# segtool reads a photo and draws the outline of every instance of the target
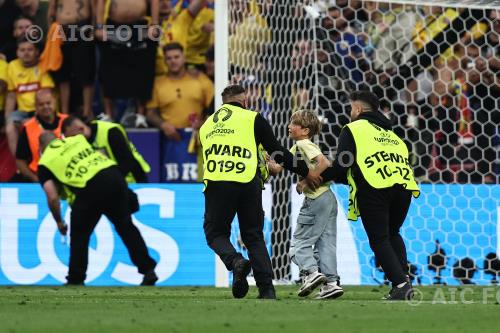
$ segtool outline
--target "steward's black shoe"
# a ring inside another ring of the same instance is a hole
[[[271,299],[275,300],[276,299],[276,295],[274,287],[271,287],[269,288],[264,289],[260,290],[259,288],[259,294],[258,299]]]
[[[84,282],[79,282],[69,281],[65,283],[64,286],[83,286],[85,285]]]
[[[241,298],[245,297],[249,290],[249,286],[247,281],[247,277],[251,270],[251,265],[249,260],[243,258],[239,258],[236,262],[233,267],[233,274],[232,293],[235,298]]]
[[[402,287],[398,288],[397,286],[393,286],[388,296],[385,297],[385,300],[395,301],[398,300],[409,300],[413,299],[413,295],[414,295],[412,287],[410,283],[406,282],[405,283]]]
[[[158,277],[153,269],[144,274],[143,280],[142,281],[140,285],[143,286],[154,286],[158,279]]]

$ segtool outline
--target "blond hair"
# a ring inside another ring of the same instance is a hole
[[[300,110],[293,113],[290,120],[292,124],[301,126],[301,127],[309,129],[309,136],[310,138],[320,133],[321,131],[322,125],[320,121],[314,112],[310,110]]]

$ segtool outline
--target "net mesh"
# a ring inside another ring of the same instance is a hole
[[[229,82],[243,84],[247,89],[251,107],[265,116],[271,124],[278,139],[287,147],[291,146],[288,136],[287,125],[292,112],[301,108],[314,109],[324,124],[318,143],[327,156],[334,157],[339,134],[343,126],[349,122],[348,94],[353,90],[368,89],[380,96],[382,112],[395,123],[394,131],[411,146],[411,160],[417,180],[421,183],[436,184],[430,187],[435,195],[446,195],[437,184],[499,184],[498,141],[500,95],[499,56],[500,10],[495,1],[482,1],[481,6],[459,1],[438,2],[449,6],[410,4],[401,2],[339,0],[335,1],[229,0]],[[290,263],[287,253],[291,236],[291,200],[290,189],[294,177],[285,172],[273,180],[271,248],[275,279],[291,279]],[[421,265],[415,269],[439,276],[447,266],[450,276],[454,276],[453,264],[467,272],[471,263],[466,260],[469,249],[457,250],[448,233],[437,240],[434,234],[426,235],[426,239],[419,239],[420,244],[409,248],[409,256]],[[493,239],[484,240],[475,235],[472,225],[466,225],[463,237],[471,237],[470,244],[482,249],[476,256],[485,258],[484,265],[495,261]],[[453,262],[440,267],[430,254],[449,245],[448,254],[457,253]],[[417,236],[437,227],[423,221],[411,223],[407,230]],[[472,209],[473,201],[481,196],[464,197],[466,209]],[[463,218],[461,202],[452,201]],[[439,215],[438,208],[428,207],[432,216]],[[492,250],[488,260],[483,252]],[[494,216],[485,216],[491,221]],[[376,263],[365,263],[374,267]]]

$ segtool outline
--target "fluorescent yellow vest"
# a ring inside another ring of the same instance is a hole
[[[115,162],[117,163],[116,159],[110,146],[108,138],[109,132],[112,128],[117,128],[121,131],[125,138],[134,157],[140,165],[142,169],[145,173],[149,173],[151,169],[149,165],[138,151],[131,141],[128,138],[126,132],[121,125],[113,123],[102,121],[93,121],[97,126],[97,131],[94,142],[93,141],[92,146],[97,150],[104,150],[107,156]],[[129,183],[135,183],[136,181],[132,173],[130,171],[124,179]]]
[[[248,183],[255,177],[258,164],[258,158],[254,130],[255,117],[258,113],[225,103],[219,110],[209,117],[200,129],[200,139],[203,149],[203,160],[204,180],[219,181],[231,181],[243,183]]]
[[[412,191],[414,197],[418,197],[419,193],[419,188],[414,179],[413,172],[408,159],[409,155],[407,147],[403,141],[391,130],[386,130],[373,124],[366,120],[358,120],[346,125],[351,132],[355,142],[356,150],[356,162],[364,178],[369,185],[377,189],[388,188],[396,184],[400,184],[405,188]],[[348,218],[355,221],[359,216],[359,212],[356,199],[357,188],[352,175],[352,167],[348,172],[348,182],[350,186],[350,192]]]
[[[93,178],[97,173],[117,164],[102,154],[94,150],[82,134],[64,139],[55,139],[47,146],[40,159],[39,164],[49,169],[63,186],[60,190],[61,197],[68,199],[71,205],[74,198],[70,188],[84,188],[89,180]]]

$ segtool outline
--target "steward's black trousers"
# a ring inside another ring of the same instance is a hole
[[[138,268],[139,273],[143,274],[155,268],[156,263],[149,255],[145,242],[136,226],[132,223],[129,201],[129,189],[122,175],[117,167],[112,167],[101,171],[92,178],[84,189],[78,191],[71,212],[70,239],[70,255],[69,272],[67,279],[69,283],[79,283],[85,281],[88,262],[88,248],[91,235],[103,213],[113,224],[116,231],[126,246],[132,261]]]
[[[262,192],[260,179],[256,176],[250,183],[242,183],[221,181],[219,182],[209,181],[204,192],[205,198],[205,211],[204,230],[208,245],[221,258],[228,270],[232,270],[234,261],[243,256],[235,250],[230,241],[231,223],[237,214],[242,239],[248,251],[255,279],[259,289],[264,289],[272,285],[272,267],[263,236],[264,214],[262,206]]]
[[[411,202],[411,192],[405,189],[400,185],[396,185],[390,188],[382,189],[375,189],[367,184],[362,184],[365,185],[358,189],[357,197],[358,205],[363,225],[368,237],[370,246],[373,251],[378,262],[389,280],[396,285],[405,281],[408,270],[407,256],[405,244],[400,234],[400,229],[404,222]]]

